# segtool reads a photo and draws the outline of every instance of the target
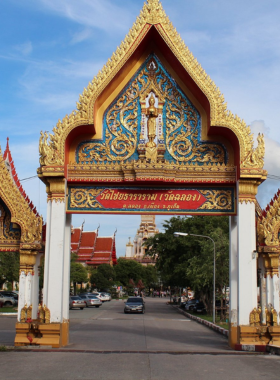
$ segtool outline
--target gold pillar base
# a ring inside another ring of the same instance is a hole
[[[269,343],[272,345],[276,346],[280,346],[280,326],[270,326],[269,328],[268,326],[268,331],[271,337],[271,341]]]
[[[238,344],[238,329],[236,325],[230,324],[229,325],[229,346],[234,349],[235,349],[235,345]]]
[[[37,346],[52,346],[53,348],[57,348],[69,345],[69,322],[57,323],[38,323],[33,321],[32,323],[22,323],[20,322],[16,323],[16,329],[15,346],[28,346],[32,345]]]
[[[270,340],[270,336],[268,332],[268,327],[266,326],[239,326],[239,344],[250,345],[266,345],[268,344]]]

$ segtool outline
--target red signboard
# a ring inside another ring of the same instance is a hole
[[[197,190],[192,190],[180,189],[176,190],[134,189],[118,189],[104,189],[95,199],[106,209],[140,209],[167,210],[175,209],[184,210],[197,210],[207,199]]]

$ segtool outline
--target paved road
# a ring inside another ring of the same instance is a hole
[[[72,380],[76,379],[91,380],[193,380],[236,379],[241,380],[251,378],[255,380],[267,378],[274,380],[280,377],[280,356],[237,353],[228,348],[226,338],[193,321],[186,319],[165,303],[164,299],[146,299],[146,315],[129,315],[123,314],[123,303],[119,301],[114,301],[102,305],[100,309],[94,308],[70,311],[71,329],[70,333],[71,345],[66,349],[47,352],[0,352],[0,380],[30,379],[49,380]],[[12,342],[15,318],[0,317],[0,344]]]
[[[124,306],[123,301],[113,301],[108,303],[104,303],[99,309],[95,308],[81,310],[74,310],[70,311],[71,329],[70,338],[71,344],[69,348],[78,349],[84,349],[112,351],[157,351],[184,352],[188,351],[195,352],[211,352],[230,351],[226,338],[212,331],[204,326],[190,320],[178,313],[171,307],[166,304],[166,299],[154,298],[146,298],[146,314],[124,314],[123,310]]]

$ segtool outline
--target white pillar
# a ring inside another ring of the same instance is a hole
[[[279,298],[279,278],[277,275],[273,275],[273,307],[277,312],[277,322],[279,325],[279,313],[280,309]]]
[[[25,291],[26,275],[24,271],[21,271],[19,279],[19,286],[18,303],[18,320],[20,323],[20,316],[22,308],[25,306]]]
[[[32,310],[32,319],[36,319],[37,317],[38,308],[39,302],[39,268],[41,260],[42,254],[39,254],[39,252],[36,256],[36,262],[34,266],[34,272],[32,278],[32,292],[31,296]]]
[[[72,217],[71,213],[66,215],[65,234],[64,257],[63,283],[63,321],[68,323],[69,319],[69,307],[70,285],[70,272],[71,238],[71,221]]]
[[[270,274],[269,272],[266,277],[266,300],[267,304],[266,306],[270,305],[269,304],[273,305],[273,279]]]
[[[48,199],[47,206],[47,211],[46,232],[45,252],[44,263],[44,274],[43,295],[43,304],[46,304],[46,301],[48,297],[48,289],[49,273],[49,269],[50,249],[50,233],[51,229],[49,228],[51,224],[52,205],[52,201]]]
[[[32,290],[33,276],[31,272],[28,272],[27,277],[26,275],[25,290],[25,302],[27,305],[28,308],[32,303]]]
[[[52,200],[51,207],[47,208],[50,213],[47,218],[49,223],[47,226],[47,263],[44,274],[44,302],[50,311],[50,322],[63,323],[63,303],[64,287],[63,278],[64,264],[65,246],[64,242],[65,238],[65,222],[66,218],[65,199]]]
[[[257,255],[255,251],[256,249],[256,238],[255,215],[255,204],[249,200],[247,203],[245,201],[238,203],[238,325],[249,325],[249,317],[250,313],[257,305],[257,269],[256,265]]]
[[[238,251],[237,240],[238,222],[236,216],[231,216],[230,219],[230,261],[230,291],[230,305],[229,316],[230,322],[233,326],[237,326],[237,321],[238,299]]]

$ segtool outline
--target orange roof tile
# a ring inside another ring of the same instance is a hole
[[[102,252],[107,251],[111,252],[112,250],[113,241],[113,237],[98,237],[96,240],[95,252],[101,251]]]

